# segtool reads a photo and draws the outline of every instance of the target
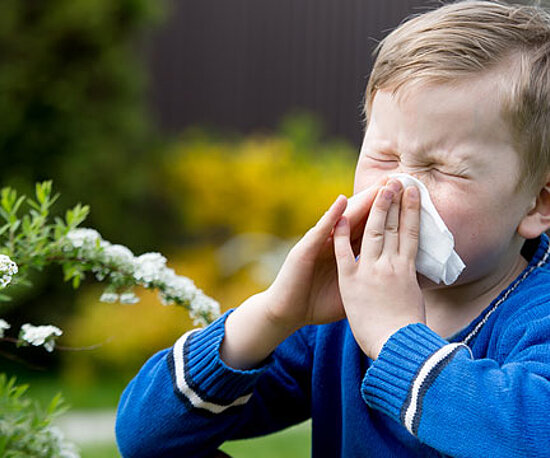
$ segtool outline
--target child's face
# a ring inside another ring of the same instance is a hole
[[[374,183],[379,177],[399,172],[412,174],[426,185],[436,208],[455,237],[456,249],[467,267],[458,281],[462,283],[487,276],[517,259],[521,239],[515,230],[534,202],[534,197],[517,190],[520,162],[518,155],[513,146],[509,131],[500,116],[494,78],[463,81],[460,85],[427,85],[405,89],[402,100],[392,97],[390,91],[379,91],[374,98],[370,120],[356,170],[354,192],[359,192]]]

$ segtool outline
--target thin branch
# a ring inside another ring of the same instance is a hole
[[[61,346],[56,344],[55,347],[56,350],[65,351],[89,351],[97,349],[110,342],[113,340],[113,336],[110,336],[102,342],[95,344],[87,346],[76,347],[72,346]],[[8,337],[1,337],[0,341],[3,341],[12,343],[17,344],[21,342],[21,340],[16,338]],[[0,354],[4,354],[1,351]]]

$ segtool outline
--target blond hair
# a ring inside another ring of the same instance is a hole
[[[365,118],[368,123],[374,97],[378,90],[390,90],[395,95],[405,88],[418,83],[451,83],[500,69],[498,76],[503,119],[508,122],[516,150],[521,154],[522,170],[520,174],[521,184],[540,187],[550,167],[550,14],[541,7],[505,4],[499,1],[477,0],[465,0],[444,5],[434,10],[409,18],[379,43],[374,52],[377,56],[367,85],[365,97]],[[502,72],[502,67],[509,71]]]

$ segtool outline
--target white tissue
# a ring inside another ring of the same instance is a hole
[[[432,202],[426,187],[421,181],[407,174],[393,174],[390,178],[396,178],[406,187],[414,185],[419,189],[421,198],[421,205],[419,245],[416,261],[416,270],[423,275],[438,284],[442,281],[446,285],[452,285],[466,266],[454,249],[454,240],[453,236],[439,215]]]

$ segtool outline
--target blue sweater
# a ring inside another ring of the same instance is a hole
[[[422,324],[408,325],[392,335],[374,362],[361,352],[345,320],[327,325],[304,327],[285,340],[262,366],[255,370],[239,371],[226,366],[218,355],[227,313],[205,329],[192,331],[181,337],[172,348],[159,352],[148,361],[124,391],[119,406],[116,428],[118,444],[123,457],[208,457],[226,440],[264,435],[312,417],[312,455],[318,457],[425,457],[446,455],[462,457],[497,457],[550,456],[550,250],[547,236],[543,235],[528,254],[529,266],[466,328],[447,341]]]

